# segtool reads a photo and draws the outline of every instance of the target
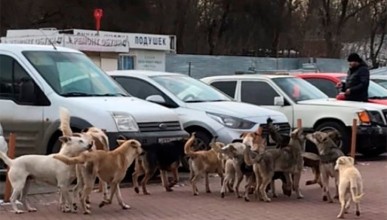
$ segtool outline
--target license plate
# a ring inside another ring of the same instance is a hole
[[[166,138],[160,138],[158,139],[158,143],[167,143],[173,141],[181,140],[181,137],[170,137]]]

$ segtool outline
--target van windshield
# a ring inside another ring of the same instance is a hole
[[[32,65],[52,88],[59,95],[67,97],[72,97],[76,96],[80,97],[87,96],[129,96],[119,85],[100,69],[88,58],[84,54],[78,53],[54,51],[24,51],[23,54]]]

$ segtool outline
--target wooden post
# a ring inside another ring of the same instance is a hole
[[[350,156],[355,159],[356,150],[357,132],[357,119],[353,119],[352,127],[352,131],[351,144]]]
[[[12,159],[15,157],[16,139],[15,135],[14,133],[10,133],[9,140],[8,153],[8,157]],[[10,200],[11,195],[12,187],[9,180],[8,176],[9,166],[7,169],[6,181],[4,191],[4,202],[9,202]]]
[[[302,119],[297,119],[297,128],[302,128]]]

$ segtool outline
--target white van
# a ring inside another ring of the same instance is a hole
[[[120,134],[130,138],[135,138],[144,143],[165,142],[185,137],[189,134],[184,131],[176,113],[169,109],[131,96],[104,72],[100,69],[84,54],[79,51],[71,49],[51,46],[4,44],[0,44],[0,120],[6,137],[13,131],[16,135],[16,155],[31,154],[47,154],[58,151],[59,147],[58,138],[61,133],[58,129],[59,123],[59,106],[69,109],[71,116],[71,126],[75,132],[90,126],[95,126],[106,130],[112,148],[116,147],[116,139]]]

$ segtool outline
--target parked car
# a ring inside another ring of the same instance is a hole
[[[287,117],[293,128],[297,126],[297,119],[302,119],[302,123],[305,130],[313,131],[318,130],[322,131],[335,130],[341,134],[342,138],[341,148],[346,153],[350,151],[351,135],[351,129],[354,117],[358,122],[357,147],[358,152],[370,156],[378,155],[385,152],[387,143],[387,109],[385,106],[371,103],[359,103],[347,101],[341,101],[330,98],[314,86],[303,79],[294,76],[286,75],[271,75],[251,74],[249,75],[236,75],[207,77],[200,80],[224,92],[239,101],[253,104],[267,108],[283,112]]]
[[[387,75],[387,67],[379,67],[381,68],[371,69],[370,71],[370,75]]]
[[[50,46],[6,44],[0,44],[0,122],[3,126],[5,138],[8,138],[10,132],[14,132],[16,136],[16,154],[48,154],[58,151],[60,146],[58,138],[62,133],[58,130],[59,124],[59,108],[64,107],[68,109],[71,115],[71,127],[75,132],[90,126],[95,126],[106,130],[112,148],[116,147],[116,139],[121,135],[139,140],[143,143],[162,142],[187,137],[188,133],[183,130],[177,114],[170,109],[131,96],[110,77],[93,63],[87,56],[79,51],[66,48]]]
[[[384,88],[386,88],[387,90],[387,75],[371,75],[370,78],[371,80]]]
[[[290,130],[290,125],[285,115],[278,111],[263,108],[249,104],[237,102],[218,90],[198,80],[182,74],[174,73],[150,71],[134,70],[109,71],[108,74],[114,78],[124,89],[132,95],[142,99],[157,103],[174,110],[179,116],[185,130],[190,133],[195,132],[200,148],[205,148],[213,137],[217,136],[219,141],[226,143],[234,142],[240,138],[241,133],[248,131],[255,131],[259,125],[264,126],[268,117],[272,118],[282,132],[289,134]]]
[[[340,91],[340,90],[336,88],[337,83],[345,81],[347,74],[343,73],[303,73],[301,74],[297,74],[296,76],[306,80],[310,83],[315,86],[331,98],[336,98]],[[380,104],[387,105],[387,90],[383,87],[379,85],[371,80],[369,86],[368,92],[369,98],[369,102],[374,103]]]

